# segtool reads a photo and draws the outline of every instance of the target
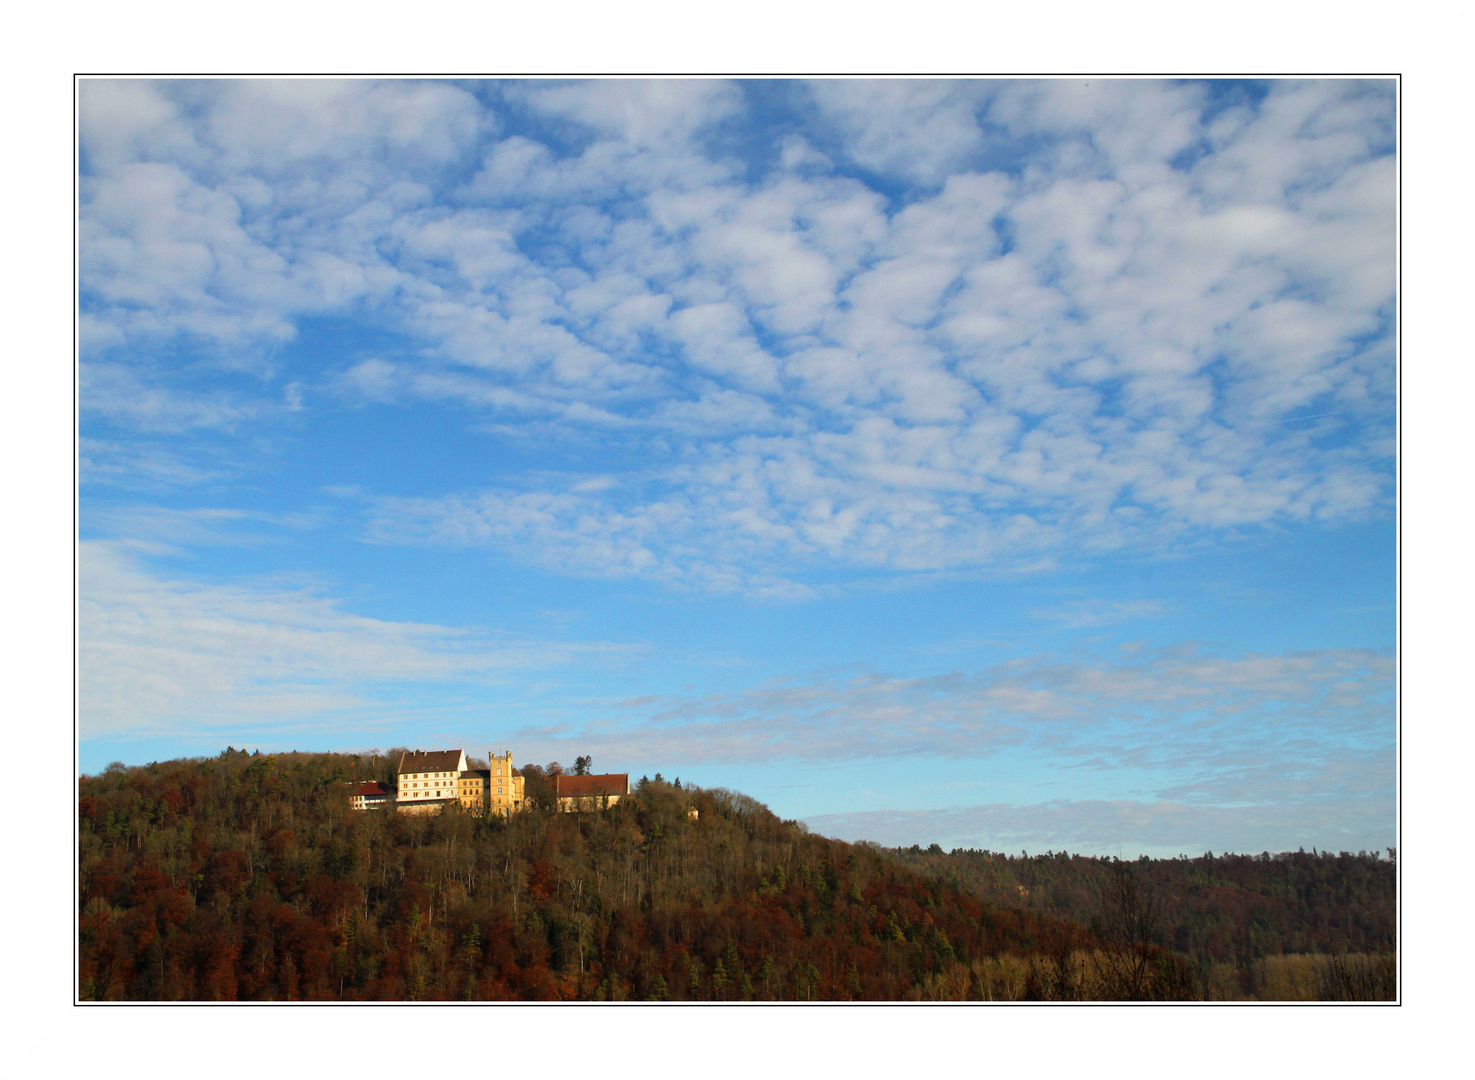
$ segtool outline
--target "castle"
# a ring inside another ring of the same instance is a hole
[[[511,750],[488,753],[489,768],[470,770],[464,749],[404,752],[397,766],[397,782],[393,789],[374,780],[361,783],[350,793],[350,804],[356,811],[392,806],[400,813],[438,813],[453,802],[474,813],[508,815],[526,808],[525,778],[512,764]],[[563,813],[607,808],[629,794],[629,774],[587,774],[583,775],[558,775],[550,778],[554,807]]]

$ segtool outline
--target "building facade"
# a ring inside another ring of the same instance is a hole
[[[458,793],[459,802],[463,809],[471,811],[480,811],[486,808],[490,774],[490,770],[468,770],[461,773],[459,782]]]
[[[504,816],[522,809],[524,804],[524,779],[520,771],[512,766],[512,751],[492,752],[487,755],[491,765],[486,769],[464,770],[459,777],[458,798],[461,806],[469,811],[494,813]]]
[[[561,812],[573,812],[602,810],[614,805],[629,794],[629,774],[596,774],[578,775],[562,774],[551,779],[556,808]]]
[[[439,813],[447,804],[459,801],[461,775],[468,770],[464,749],[435,751],[409,751],[402,754],[398,768],[397,810],[408,813]]]

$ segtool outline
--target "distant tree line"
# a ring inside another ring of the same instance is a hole
[[[1205,855],[1191,858],[1119,860],[1051,852],[1031,856],[962,848],[948,852],[935,845],[877,849],[900,866],[955,886],[990,902],[1081,923],[1097,934],[1120,939],[1124,934],[1166,947],[1189,962],[1199,997],[1392,998],[1396,964],[1397,852],[1304,852]]]

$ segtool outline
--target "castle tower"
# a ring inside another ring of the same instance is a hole
[[[523,800],[522,777],[512,765],[512,752],[490,750],[488,754],[489,772],[486,804],[489,812],[506,815],[521,809]]]

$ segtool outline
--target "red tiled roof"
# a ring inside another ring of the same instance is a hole
[[[563,774],[554,778],[554,789],[556,797],[586,797],[604,795],[625,795],[629,793],[629,785],[628,774],[602,774],[580,775]]]
[[[390,792],[388,788],[382,783],[375,781],[366,781],[359,784],[352,793],[355,796],[383,795],[387,796]]]

